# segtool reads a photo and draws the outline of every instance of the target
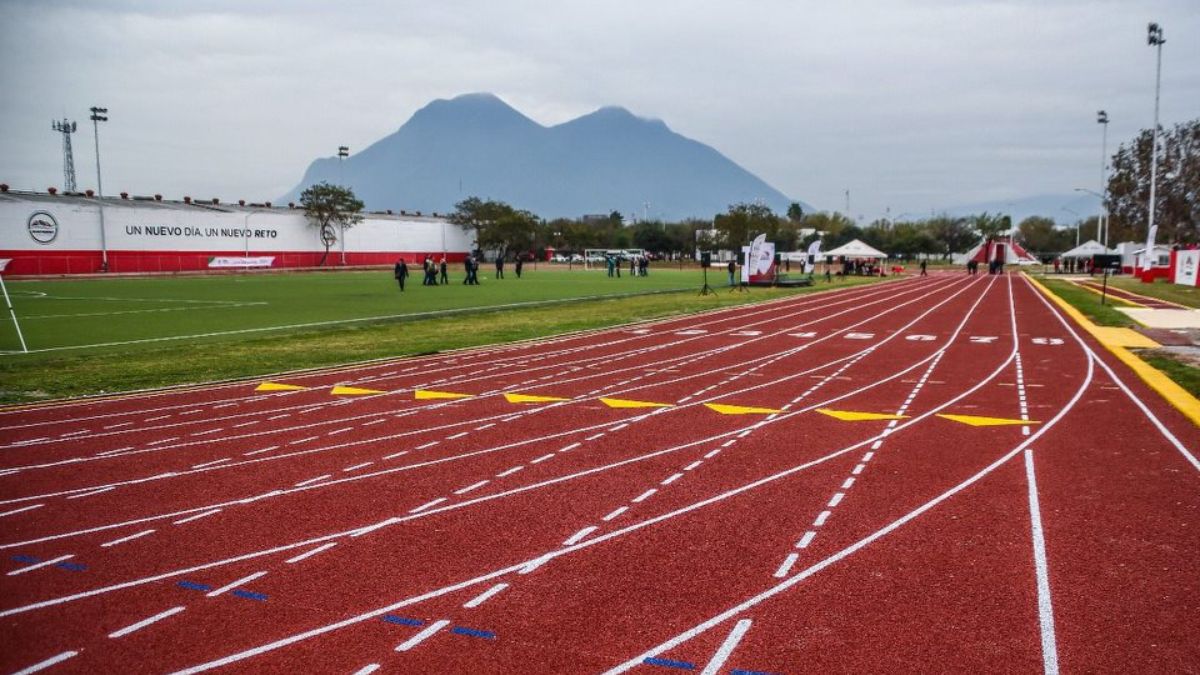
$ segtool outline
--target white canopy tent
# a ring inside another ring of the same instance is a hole
[[[857,239],[834,249],[821,252],[822,256],[857,258],[879,258],[884,259],[888,258],[888,254],[882,252]]]
[[[1090,259],[1093,255],[1102,254],[1112,254],[1116,251],[1105,248],[1102,244],[1094,240],[1090,240],[1060,255],[1061,258],[1075,258]]]

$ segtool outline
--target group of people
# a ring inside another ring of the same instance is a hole
[[[504,256],[498,256],[495,261],[496,279],[503,279],[504,275],[505,261]],[[522,275],[524,261],[522,256],[518,255],[514,264],[514,270],[518,279],[520,279]]]
[[[639,276],[643,277],[648,276],[649,266],[649,258],[644,255],[636,255],[629,257],[629,272],[630,276]],[[607,273],[607,277],[621,277],[622,262],[617,255],[606,255],[605,258]]]
[[[423,263],[423,278],[422,285],[429,286],[449,284],[447,259],[444,255],[439,261],[435,261],[432,256],[425,256]],[[463,285],[479,285],[478,273],[480,258],[474,254],[468,254],[464,260],[465,275]],[[404,291],[410,272],[405,259],[401,257],[394,265],[393,275],[398,284],[400,291]],[[502,256],[496,259],[496,278],[504,279],[504,260]],[[517,278],[521,278],[523,270],[523,259],[519,256],[515,263],[514,268]]]
[[[1073,274],[1077,273],[1088,274],[1092,274],[1093,270],[1093,260],[1089,258],[1075,258],[1057,258],[1053,261],[1055,273],[1062,273]]]

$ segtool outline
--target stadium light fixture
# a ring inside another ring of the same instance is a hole
[[[1159,108],[1161,81],[1161,64],[1162,46],[1165,42],[1162,29],[1157,23],[1150,23],[1148,27],[1147,42],[1149,46],[1156,47],[1156,72],[1154,125],[1152,129],[1152,155],[1150,192],[1148,210],[1148,227],[1143,269],[1147,270],[1151,269],[1157,227],[1155,223],[1156,199],[1156,184],[1159,126]]]
[[[94,133],[97,176],[97,193],[99,209],[99,216],[101,247],[102,251],[101,272],[108,272],[108,264],[104,210],[100,156],[98,137],[98,123],[108,121],[108,109],[94,106],[90,108],[91,114],[90,118],[94,126]]]
[[[1100,196],[1102,209],[1100,221],[1097,226],[1097,240],[1103,244],[1107,250],[1108,244],[1108,226],[1109,216],[1106,204],[1107,184],[1107,128],[1109,120],[1106,110],[1098,110],[1097,115],[1097,123],[1102,126],[1101,180],[1101,192]]]

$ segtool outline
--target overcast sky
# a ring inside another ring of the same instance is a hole
[[[325,2],[111,1],[0,0],[0,181],[25,190],[62,185],[61,137],[50,129],[51,120],[65,116],[81,124],[73,139],[79,188],[95,187],[95,159],[88,107],[107,106],[111,120],[100,131],[105,191],[256,200],[275,198],[295,185],[312,158],[331,155],[344,143],[354,152],[391,133],[429,100],[490,90],[539,123],[554,125],[604,105],[620,105],[717,149],[786,194],[824,209],[841,210],[849,188],[855,216],[918,214],[969,203],[1099,188],[1101,131],[1094,114],[1103,107],[1110,114],[1109,150],[1153,123],[1155,49],[1146,45],[1146,23],[1155,20],[1164,27],[1162,122],[1167,125],[1200,116],[1200,1],[1188,0],[1106,2],[1099,0],[995,1],[950,0],[717,2],[698,0]]]

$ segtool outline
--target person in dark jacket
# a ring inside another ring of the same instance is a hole
[[[504,279],[504,258],[502,254],[497,256],[495,263],[496,277],[498,279]]]
[[[394,276],[398,283],[400,291],[404,291],[405,282],[409,273],[405,260],[402,258],[394,265]]]
[[[447,260],[445,256],[443,256],[440,261],[440,283],[444,285],[448,283],[448,269]]]
[[[523,256],[518,256],[515,262],[514,266],[516,275],[519,280],[522,274],[523,264]]]

